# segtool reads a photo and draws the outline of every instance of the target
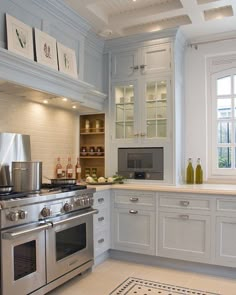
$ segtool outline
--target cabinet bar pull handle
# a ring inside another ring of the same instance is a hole
[[[140,134],[136,133],[135,132],[134,137],[138,137],[139,135]]]
[[[147,65],[143,65],[145,64],[141,65],[140,64],[140,69],[144,69]]]
[[[104,217],[99,217],[98,220],[100,222],[104,220]]]
[[[141,133],[140,136],[142,137],[146,136],[146,133]]]
[[[188,220],[189,219],[189,215],[179,215],[180,218],[184,220]]]
[[[100,203],[104,202],[104,198],[99,198],[98,201]]]
[[[138,202],[139,200],[139,198],[135,197],[131,197],[130,200],[132,202]]]
[[[102,238],[98,240],[98,244],[99,242],[100,244],[104,242],[105,241],[104,238]]]
[[[190,202],[188,201],[180,201],[180,205],[183,206],[187,207],[188,205],[189,207]]]
[[[137,66],[135,66],[129,67],[134,70],[138,70],[139,68],[138,64]]]
[[[138,211],[136,210],[129,210],[129,213],[132,214],[138,214]]]

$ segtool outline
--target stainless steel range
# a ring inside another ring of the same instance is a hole
[[[94,189],[87,189],[85,186],[77,186],[68,187],[50,188],[42,189],[40,193],[34,194],[14,193],[10,195],[0,196],[1,259],[1,295],[18,294],[18,295],[35,294],[45,294],[54,288],[89,268],[93,265],[93,214],[98,212],[92,208]]]

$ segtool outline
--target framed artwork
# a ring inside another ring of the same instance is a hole
[[[57,54],[56,39],[45,33],[35,28],[35,35],[36,55],[36,61],[40,63],[48,66],[56,70],[58,70]]]
[[[7,44],[8,50],[28,58],[32,60],[34,60],[33,42],[32,32],[32,28],[15,18],[10,15],[6,14],[7,39]]]
[[[77,71],[77,67],[76,60],[75,51],[65,46],[58,42],[57,43],[58,57],[59,67],[59,71],[72,76],[72,77],[77,78],[78,76]]]

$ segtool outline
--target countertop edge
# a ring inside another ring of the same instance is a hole
[[[129,184],[125,184],[103,185],[98,185],[86,186],[89,188],[93,187],[94,189],[95,187],[97,192],[107,190],[119,189],[126,190],[141,190],[145,191],[164,192],[189,193],[196,194],[219,195],[235,195],[236,197],[236,185],[218,184],[211,184],[189,185],[163,185],[147,184],[143,185],[143,184],[130,183]]]

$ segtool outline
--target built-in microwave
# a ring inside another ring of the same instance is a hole
[[[118,174],[123,176],[128,179],[142,179],[159,180],[163,180],[164,174],[164,151],[163,147],[148,147],[146,148],[118,148]]]

